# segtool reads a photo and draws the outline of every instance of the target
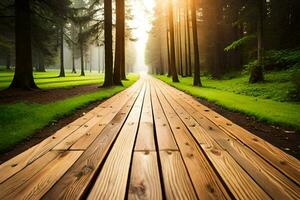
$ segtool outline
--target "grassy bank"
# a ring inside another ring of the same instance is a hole
[[[138,79],[138,75],[132,74],[128,76],[128,81],[123,81],[124,86],[122,87],[119,86],[110,88],[102,88],[95,92],[74,97],[64,100],[42,105],[40,104],[27,103],[23,102],[7,105],[0,105],[0,131],[0,152],[4,152],[13,147],[13,146],[26,138],[30,137],[34,132],[41,129],[50,124],[54,121],[72,114],[75,110],[96,101],[102,100],[108,98],[130,86]]]
[[[213,80],[205,76],[202,80],[204,87],[201,88],[192,86],[192,77],[180,78],[180,83],[173,83],[170,78],[163,76],[158,76],[156,77],[171,85],[194,96],[202,98],[228,109],[241,112],[250,116],[255,116],[258,120],[267,122],[273,124],[277,124],[294,128],[300,130],[300,103],[292,102],[279,102],[287,99],[287,92],[288,88],[293,87],[289,81],[281,81],[279,76],[272,73],[266,76],[268,82],[251,85],[247,83],[247,77],[243,76],[227,80]],[[286,74],[281,74],[284,76],[289,76]],[[276,81],[272,80],[272,78],[278,80]]]
[[[103,81],[103,74],[94,73],[86,72],[86,76],[80,76],[80,73],[74,74],[70,72],[66,72],[66,77],[58,77],[59,72],[55,70],[56,71],[38,72],[34,72],[34,77],[35,81],[38,86],[39,87],[43,89],[48,89],[66,87],[71,87],[84,85],[101,84]],[[13,71],[0,71],[0,90],[3,89],[7,88],[10,84],[12,80],[14,75]]]

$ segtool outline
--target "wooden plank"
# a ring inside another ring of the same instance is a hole
[[[55,146],[72,133],[81,127],[85,123],[94,117],[95,114],[91,113],[87,113],[82,117],[76,120],[60,130],[40,143],[13,158],[6,162],[0,165],[0,184],[6,180],[13,175],[18,172],[41,156],[42,156],[51,150]],[[116,100],[121,96],[128,95],[142,84],[143,82],[139,81],[131,87],[116,95],[111,99],[106,101],[99,106],[105,105],[105,106],[112,102]]]
[[[213,139],[235,159],[239,164],[272,198],[277,199],[300,199],[300,188],[294,183],[270,165],[246,146],[240,143],[234,138],[228,137],[228,135],[223,132],[214,124],[209,120],[201,115],[200,113],[195,111],[192,107],[180,99],[178,95],[174,92],[169,92],[169,93],[174,99],[169,101],[176,101],[176,103],[171,103],[178,114],[192,133],[194,131],[197,129],[203,129],[203,133],[209,137]],[[169,90],[164,88],[164,94],[167,94]],[[177,103],[182,106],[176,106]]]
[[[68,171],[53,187],[43,198],[46,199],[72,199],[70,200],[80,199],[86,191],[90,184],[93,178],[96,174],[98,169],[102,164],[112,144],[117,136],[127,117],[137,97],[140,92],[140,88],[134,92],[134,94],[128,102],[120,111],[111,122],[107,125],[99,136],[95,140],[79,159]]]
[[[287,154],[281,150],[244,129],[235,124],[229,120],[223,117],[205,106],[201,104],[190,96],[178,90],[179,95],[180,95],[182,100],[185,101],[196,109],[196,111],[200,113],[204,116],[223,129],[226,133],[235,138],[250,148],[260,156],[263,158],[273,166],[283,173],[300,186],[300,161],[293,157]],[[176,90],[168,85],[168,90],[174,91]],[[162,83],[160,84],[167,85]]]
[[[171,106],[164,97],[158,87],[156,85],[157,93],[158,97],[164,110],[173,132],[188,171],[199,199],[230,199],[230,198],[221,182],[219,178],[215,173],[213,169],[208,162],[191,135],[185,126],[175,112]]]
[[[144,97],[145,91],[145,87],[139,96],[132,109],[113,147],[96,181],[87,199],[124,199],[126,191],[126,188],[130,165],[132,154],[133,149],[138,127],[138,123],[140,118]]]
[[[126,112],[118,112],[123,108],[125,101],[127,104],[126,100],[129,101],[131,100],[131,97],[137,95],[137,94],[141,87],[141,85],[138,85],[138,87],[131,88],[134,90],[130,90],[131,94],[126,94],[126,97],[123,97],[119,99],[113,104],[115,105],[111,105],[109,110],[107,111],[109,112],[101,112],[101,113],[100,117],[98,114],[99,119],[97,123],[88,131],[75,142],[70,148],[72,150],[83,150],[87,149],[96,138],[103,131],[107,124],[109,124],[112,120],[117,114],[122,115],[126,115]]]
[[[0,198],[4,200],[7,199],[40,199],[55,183],[70,167],[79,157],[83,153],[80,151],[73,151],[71,152],[62,152],[59,156],[49,163],[46,167],[41,170],[28,180],[22,184],[17,188],[4,196]]]
[[[136,200],[140,200],[153,199],[158,200],[162,199],[162,193],[159,174],[157,159],[157,152],[143,151],[145,152],[134,152],[131,173],[130,182],[128,196],[127,198],[131,200],[135,199]]]
[[[103,106],[99,112],[102,115],[97,115],[95,116],[81,127],[67,137],[56,146],[52,149],[57,150],[68,150],[69,148],[77,150],[85,150],[92,142],[99,133],[103,130],[104,126],[110,122],[122,107],[130,98],[132,94],[127,96],[124,92],[121,97],[119,94],[117,99],[112,103],[104,105]],[[76,145],[72,148],[70,147],[74,145],[75,144]],[[80,139],[83,137],[82,141]]]
[[[160,151],[165,150],[178,150],[174,137],[168,122],[164,114],[160,104],[156,95],[155,89],[154,88],[152,83],[151,85],[151,98],[153,110],[153,114],[155,122],[155,127],[157,140],[158,144],[158,148]]]
[[[155,151],[154,132],[153,119],[152,112],[152,108],[150,94],[150,89],[148,89],[145,94],[144,104],[143,107],[139,126],[135,147],[135,151],[146,151],[144,150],[151,151]]]
[[[116,94],[110,98],[106,100],[96,107],[87,113],[84,113],[83,116],[68,125],[74,125],[81,126],[91,119],[96,116],[98,117],[102,117],[103,114],[101,112],[103,109],[109,107],[110,105],[111,104],[123,97],[128,96],[136,89],[137,86],[138,88],[141,82],[139,81],[138,81],[131,87],[124,90],[119,93]]]
[[[95,126],[98,126],[99,120],[100,119],[96,116],[94,116],[94,117],[82,126],[67,137],[65,138],[58,144],[52,149],[55,150],[67,150],[80,138],[84,135],[89,133],[88,132]]]
[[[0,199],[1,199],[8,195],[16,190],[29,180],[37,173],[45,167],[53,160],[58,157],[61,153],[62,152],[54,151],[50,151],[33,162],[32,164],[27,166],[22,170],[18,173],[17,173],[4,182],[0,184]]]
[[[221,148],[217,144],[203,133],[203,129],[194,129],[192,133],[195,138],[203,151],[209,159],[212,164],[223,180],[235,198],[240,199],[271,199],[257,184],[247,173],[247,172],[243,170],[229,154]],[[173,116],[179,116],[177,115],[173,113]],[[163,108],[166,108],[165,104]],[[173,119],[170,121],[174,121],[174,117]],[[163,96],[161,99],[164,100]],[[156,86],[159,87],[159,84]],[[167,102],[164,103],[167,104]]]
[[[162,166],[162,172],[164,184],[165,191],[166,195],[166,199],[170,200],[179,199],[189,200],[189,199],[193,200],[198,198],[197,197],[190,179],[182,160],[180,153],[177,151],[160,151],[159,154]]]
[[[6,180],[33,162],[37,159],[42,156],[48,152],[57,144],[63,139],[73,132],[80,127],[78,126],[66,126],[57,132],[40,143],[32,147],[24,152],[9,160],[1,165],[0,166],[0,183],[4,182]]]

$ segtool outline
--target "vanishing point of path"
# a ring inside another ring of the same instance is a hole
[[[286,200],[291,199],[300,199],[300,162],[277,148],[247,131],[199,103],[190,96],[167,85],[149,76],[145,76],[131,87],[109,99],[82,117],[78,119],[35,146],[13,158],[0,166],[0,199],[105,199],[171,199],[270,199]]]

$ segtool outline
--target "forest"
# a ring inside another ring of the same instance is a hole
[[[260,120],[298,129],[299,127],[298,115],[293,113],[299,109],[300,91],[300,38],[299,12],[300,4],[297,0],[276,0],[258,1],[238,0],[215,1],[198,0],[182,1],[178,0],[161,2],[149,1],[142,1],[60,0],[34,0],[22,1],[5,0],[1,2],[0,47],[1,79],[0,86],[3,90],[2,95],[2,102],[11,102],[13,98],[22,101],[30,100],[30,91],[49,89],[76,87],[99,84],[108,89],[112,86],[122,86],[127,74],[135,79],[137,75],[131,74],[141,71],[146,71],[176,87],[231,110],[235,110],[255,117]],[[246,97],[255,97],[239,104],[234,99]],[[272,100],[260,105],[255,98]],[[271,112],[261,110],[266,106],[273,106]],[[197,86],[203,89],[198,90],[191,86]],[[255,107],[250,109],[243,104]],[[284,106],[286,112],[281,112]],[[76,107],[70,107],[70,111]],[[235,95],[245,95],[240,97]]]
[[[300,199],[300,0],[0,0],[0,199],[175,199]]]

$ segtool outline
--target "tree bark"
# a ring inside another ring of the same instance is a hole
[[[186,75],[191,76],[192,76],[192,65],[191,48],[191,43],[190,28],[190,24],[189,7],[189,0],[185,0],[187,1],[186,4],[187,20],[186,18],[187,26],[187,37],[188,53],[188,74]]]
[[[74,74],[78,73],[76,72],[75,59],[75,48],[73,44],[72,49],[72,73],[76,73]]]
[[[10,52],[7,53],[6,62],[6,69],[9,70],[10,70],[11,64],[11,59]]]
[[[169,15],[169,19],[170,35],[170,66],[172,77],[173,82],[179,82],[179,81],[176,68],[175,65],[175,45],[174,30],[173,13],[173,0],[168,0],[169,7],[168,11]]]
[[[64,29],[63,25],[61,25],[60,32],[60,72],[59,77],[65,77],[64,62]]]
[[[182,38],[181,33],[182,35],[181,28],[181,13],[180,6],[182,5],[178,5],[178,21],[179,19],[178,24],[178,32],[179,48],[179,52],[180,68],[180,75],[183,76],[183,63],[182,48]]]
[[[44,57],[43,57],[42,53],[38,53],[38,65],[36,70],[39,72],[46,72],[45,67],[44,61]]]
[[[192,21],[193,38],[194,50],[194,69],[194,80],[193,85],[196,86],[202,86],[201,80],[200,77],[200,58],[199,54],[198,39],[197,27],[196,14],[196,7],[195,0],[190,0],[192,1],[191,5]]]
[[[27,90],[39,88],[35,84],[33,76],[32,59],[31,34],[31,24],[30,9],[29,0],[15,0],[15,34],[16,64],[14,77],[12,82],[9,88],[18,88]]]
[[[82,39],[80,39],[79,44],[80,48],[80,52],[81,66],[81,76],[85,76],[84,67],[84,56],[83,47],[83,43]],[[82,27],[80,23],[80,26],[79,35],[83,34],[82,33]]]
[[[125,57],[124,53],[125,51],[125,4],[124,0],[116,0],[116,33],[115,52],[115,60],[114,71],[113,80],[115,85],[123,85],[121,79],[122,77],[121,72],[125,65],[123,57]]]
[[[168,64],[168,77],[172,76],[171,75],[171,66],[170,51],[170,45],[169,32],[168,21],[167,19],[166,28],[166,32],[167,36],[166,34],[167,42],[167,48]]]
[[[251,73],[249,81],[251,83],[255,83],[264,81],[263,68],[263,52],[264,54],[263,47],[263,27],[264,9],[264,4],[265,0],[258,0],[258,7],[259,13],[258,11],[257,30],[257,64],[251,71]]]
[[[113,63],[113,59],[112,40],[112,0],[104,0],[104,18],[105,44],[105,80],[103,86],[105,87],[109,87],[113,85],[113,68],[112,70]]]
[[[184,29],[183,27],[184,31],[184,48],[185,46],[184,53],[185,51],[184,55],[185,53],[184,59],[185,57],[185,76],[188,76],[188,66],[189,68],[188,63],[189,65],[188,60],[188,53],[187,38],[187,13],[185,9],[184,10],[184,21],[183,25]],[[187,3],[187,1],[185,1],[185,6]]]

